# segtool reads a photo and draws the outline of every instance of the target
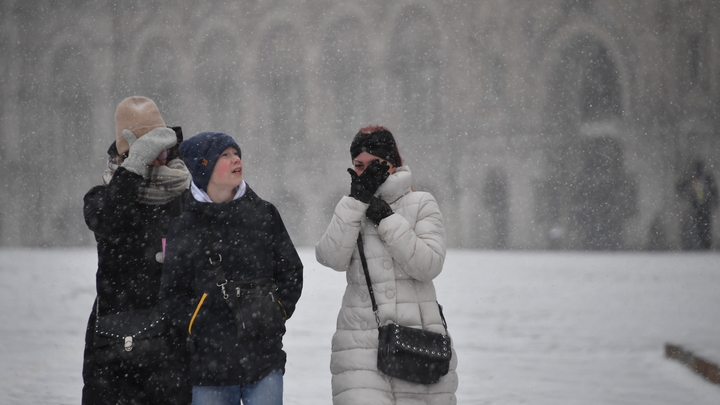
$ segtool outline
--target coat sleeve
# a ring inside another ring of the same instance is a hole
[[[320,264],[338,271],[346,271],[351,261],[352,254],[356,247],[357,239],[361,226],[361,222],[367,209],[368,205],[357,200],[351,197],[345,196],[339,202],[336,207],[330,223],[327,229],[315,246],[316,259]]]
[[[296,304],[301,295],[303,283],[303,265],[286,229],[279,213],[275,207],[271,205],[273,213],[275,228],[275,239],[273,247],[274,263],[275,261],[274,277],[278,290],[279,299],[289,319],[295,310]]]
[[[166,240],[166,251],[162,272],[160,292],[160,301],[174,328],[181,329],[187,332],[187,327],[195,308],[202,297],[195,295],[193,285],[195,277],[194,257],[197,253],[197,243],[193,243],[192,239],[193,231],[182,226],[182,216],[171,221]]]
[[[140,229],[143,225],[135,211],[138,189],[143,177],[128,171],[124,167],[119,167],[109,184],[105,186],[97,186],[91,189],[84,197],[84,218],[89,229],[98,235],[105,236],[110,236],[129,229]]]
[[[430,281],[439,275],[442,269],[446,252],[446,233],[443,223],[443,219],[437,203],[433,196],[428,193],[422,193],[419,203],[418,214],[414,227],[402,215],[395,213],[382,220],[378,226],[378,232],[388,251],[393,258],[409,276],[421,281]]]

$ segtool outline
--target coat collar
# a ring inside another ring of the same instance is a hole
[[[248,184],[242,197],[229,201],[221,203],[209,203],[197,201],[194,196],[190,195],[186,198],[186,209],[201,214],[212,216],[228,215],[231,212],[243,211],[242,206],[248,207],[246,204],[254,204],[261,200]]]
[[[213,203],[213,202],[208,195],[207,192],[199,188],[193,180],[190,187],[192,194],[196,201],[207,203]],[[232,199],[234,200],[239,198],[243,196],[247,188],[247,183],[243,180],[241,184],[238,187],[235,194]]]
[[[380,186],[377,192],[378,197],[389,203],[393,203],[403,196],[411,191],[412,177],[411,171],[407,165],[404,165],[397,168],[396,172],[388,177],[386,181]]]

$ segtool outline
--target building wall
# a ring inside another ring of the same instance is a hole
[[[415,175],[415,187],[433,192],[444,211],[451,246],[464,248],[575,249],[637,249],[649,246],[651,228],[668,249],[679,247],[678,232],[686,207],[673,186],[693,158],[702,158],[719,177],[720,7],[710,0],[651,0],[628,2],[617,0],[469,1],[405,0],[393,2],[293,1],[122,2],[78,0],[67,2],[14,0],[0,4],[0,48],[7,57],[0,60],[0,184],[8,191],[0,194],[0,244],[7,246],[73,246],[93,243],[82,219],[82,195],[99,180],[105,165],[105,151],[114,138],[114,108],[126,95],[145,95],[156,100],[168,124],[183,126],[186,137],[205,130],[226,131],[242,145],[247,182],[262,196],[277,204],[297,245],[313,245],[323,231],[340,196],[348,191],[349,143],[357,129],[369,123],[383,123],[397,136],[402,155]]]

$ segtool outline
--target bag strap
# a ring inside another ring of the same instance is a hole
[[[215,250],[214,239],[212,236],[210,222],[204,214],[198,214],[202,222],[203,222],[206,239],[207,247],[206,251],[208,260],[215,278],[216,285],[221,288],[224,300],[228,300],[228,296],[225,289],[228,281],[224,273],[222,266],[222,257],[220,253]]]
[[[373,313],[374,313],[377,324],[380,326],[378,311],[378,306],[376,302],[368,268],[366,258],[364,252],[364,248],[362,238],[362,234],[359,232],[357,241],[358,251],[361,259],[361,263],[363,268],[368,289],[371,300]]]
[[[220,253],[215,250],[214,241],[210,227],[210,223],[207,217],[203,213],[199,215],[205,226],[205,232],[207,245],[208,261],[214,275],[216,286],[220,288],[224,300],[233,314],[236,322],[238,336],[241,334],[241,327],[245,330],[245,324],[241,313],[239,300],[240,296],[239,286],[236,290],[236,293],[234,297],[227,293],[228,288],[231,292],[235,284],[233,280],[228,280],[222,266],[222,257]]]
[[[361,233],[359,233],[357,241],[358,251],[365,276],[366,281],[368,289],[372,304],[372,309],[379,328],[380,325],[378,311],[378,307],[376,302],[368,268],[366,258],[364,252],[364,247]],[[446,321],[443,313],[442,306],[436,301],[439,309],[439,313],[444,327],[447,333],[448,330]]]

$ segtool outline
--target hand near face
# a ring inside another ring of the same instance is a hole
[[[371,199],[377,190],[386,180],[389,176],[390,167],[387,162],[374,159],[370,164],[359,176],[356,171],[351,168],[348,169],[348,172],[351,176],[351,187],[350,196],[365,203],[369,203]]]
[[[147,167],[153,163],[159,156],[163,152],[174,145],[178,141],[173,130],[169,128],[162,127],[154,129],[138,139],[130,130],[123,130],[122,135],[129,144],[129,155],[121,165],[131,171],[144,177],[147,175]]]

